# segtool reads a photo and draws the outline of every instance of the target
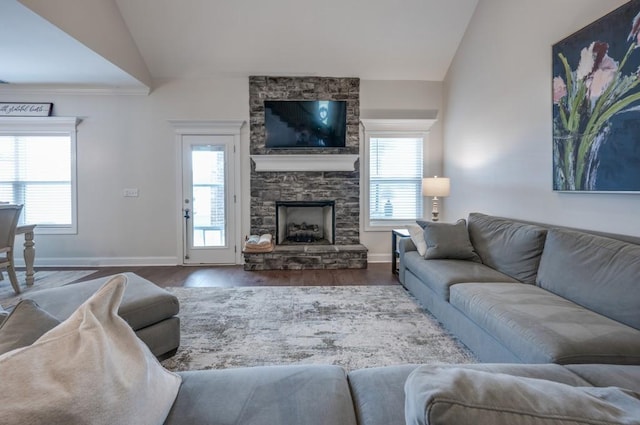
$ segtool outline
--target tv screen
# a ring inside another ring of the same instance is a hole
[[[266,148],[326,148],[345,147],[346,135],[346,101],[332,101],[319,100],[315,101],[264,101],[266,140]]]

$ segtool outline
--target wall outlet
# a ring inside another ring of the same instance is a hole
[[[137,197],[139,196],[138,189],[136,188],[127,188],[123,189],[123,196],[126,197]]]

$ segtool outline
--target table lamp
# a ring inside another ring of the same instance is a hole
[[[439,220],[438,201],[438,197],[445,197],[450,195],[450,179],[448,178],[433,176],[435,177],[423,178],[422,183],[422,195],[428,197],[433,197],[432,217],[432,221],[436,222]]]

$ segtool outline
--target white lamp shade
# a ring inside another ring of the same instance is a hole
[[[449,196],[450,192],[450,178],[439,177],[435,177],[423,178],[422,183],[422,192],[423,196],[436,197],[444,197]]]

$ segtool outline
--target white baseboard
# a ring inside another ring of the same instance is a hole
[[[174,266],[178,265],[178,257],[85,257],[63,258],[40,258],[36,255],[34,267],[104,267],[127,266]],[[16,258],[16,266],[20,267],[24,267],[24,260],[21,258]]]
[[[390,263],[391,261],[390,255],[388,253],[384,254],[373,254],[369,253],[367,259],[368,263]]]

